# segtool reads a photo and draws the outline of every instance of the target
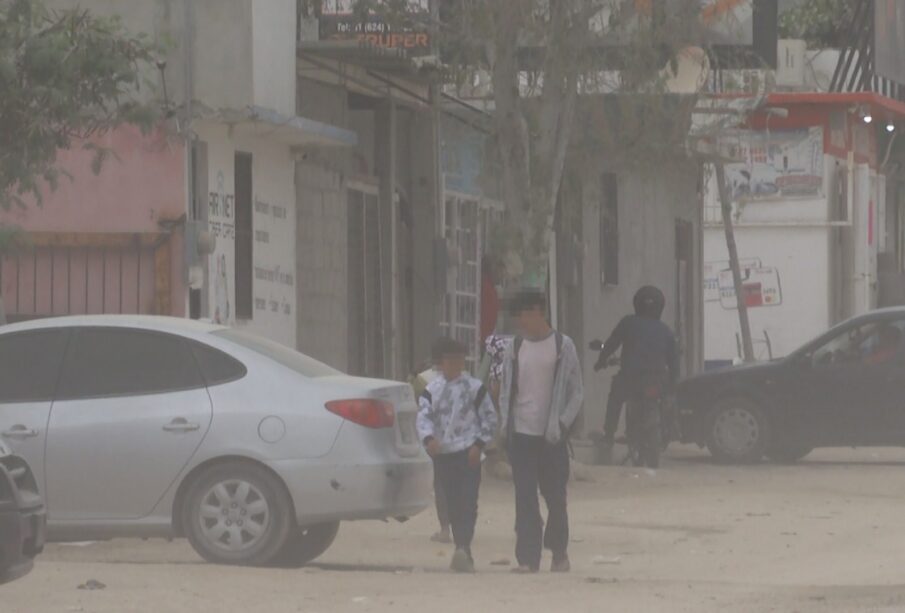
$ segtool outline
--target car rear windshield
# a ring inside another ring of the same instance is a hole
[[[226,339],[239,345],[269,358],[288,368],[308,377],[319,377],[339,375],[341,372],[312,358],[271,340],[236,329],[227,329],[212,333],[214,335]]]

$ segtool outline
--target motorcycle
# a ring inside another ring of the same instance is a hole
[[[658,467],[661,453],[665,451],[671,441],[678,439],[677,421],[671,395],[666,390],[666,378],[663,374],[644,376],[634,395],[626,400],[626,438],[616,440],[627,445],[628,452],[621,464],[631,463],[635,466]],[[601,351],[603,347],[602,341],[596,340],[588,345],[592,351]],[[606,362],[607,367],[620,365],[620,358],[611,358]]]

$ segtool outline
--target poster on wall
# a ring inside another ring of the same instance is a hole
[[[731,270],[729,261],[715,261],[711,262],[705,262],[703,266],[704,302],[721,302],[720,281],[721,273]],[[759,268],[763,266],[760,258],[744,258],[740,260],[740,267],[743,271],[753,268]]]
[[[777,199],[791,197],[816,197],[823,194],[823,130],[820,126],[807,129],[757,132],[746,131],[739,136],[739,152],[745,162],[726,165],[727,181],[734,201],[748,201],[760,199]]]
[[[414,55],[430,53],[430,38],[427,27],[430,22],[429,0],[407,0],[404,11],[399,11],[399,17],[386,15],[379,10],[369,10],[365,17],[355,11],[356,0],[323,0],[321,7],[319,21],[320,40],[350,40],[373,46],[405,50]],[[388,2],[378,2],[389,6]]]
[[[222,171],[218,171],[211,182],[214,187],[208,195],[208,218],[211,232],[216,241],[215,251],[210,255],[211,303],[210,308],[211,318],[216,324],[231,325],[234,321],[234,289],[231,282],[234,278],[235,244],[235,198],[232,179],[227,183],[225,175]]]
[[[782,305],[782,293],[779,272],[775,267],[758,267],[746,268],[742,270],[743,282],[742,286],[746,305],[749,308],[770,307]],[[731,270],[725,270],[720,273],[719,282],[720,303],[724,309],[733,310],[738,308],[738,304]]]

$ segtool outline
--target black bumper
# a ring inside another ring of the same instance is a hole
[[[0,584],[20,578],[31,570],[35,557],[43,551],[46,535],[46,515],[41,499],[34,493],[17,490],[14,481],[4,467],[0,464],[0,480],[5,480],[0,486],[0,491],[5,491],[6,495],[0,501]]]

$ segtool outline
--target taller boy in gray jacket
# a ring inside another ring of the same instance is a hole
[[[513,297],[510,309],[520,333],[508,347],[505,357],[500,397],[501,416],[508,455],[512,467],[516,498],[516,572],[531,573],[539,570],[543,548],[551,549],[553,557],[551,568],[552,572],[567,572],[571,569],[568,554],[569,532],[567,510],[567,486],[570,468],[568,435],[582,408],[583,390],[580,365],[574,341],[550,327],[546,317],[546,297],[542,292],[524,291]],[[548,512],[546,527],[540,512],[538,489],[546,501]]]

